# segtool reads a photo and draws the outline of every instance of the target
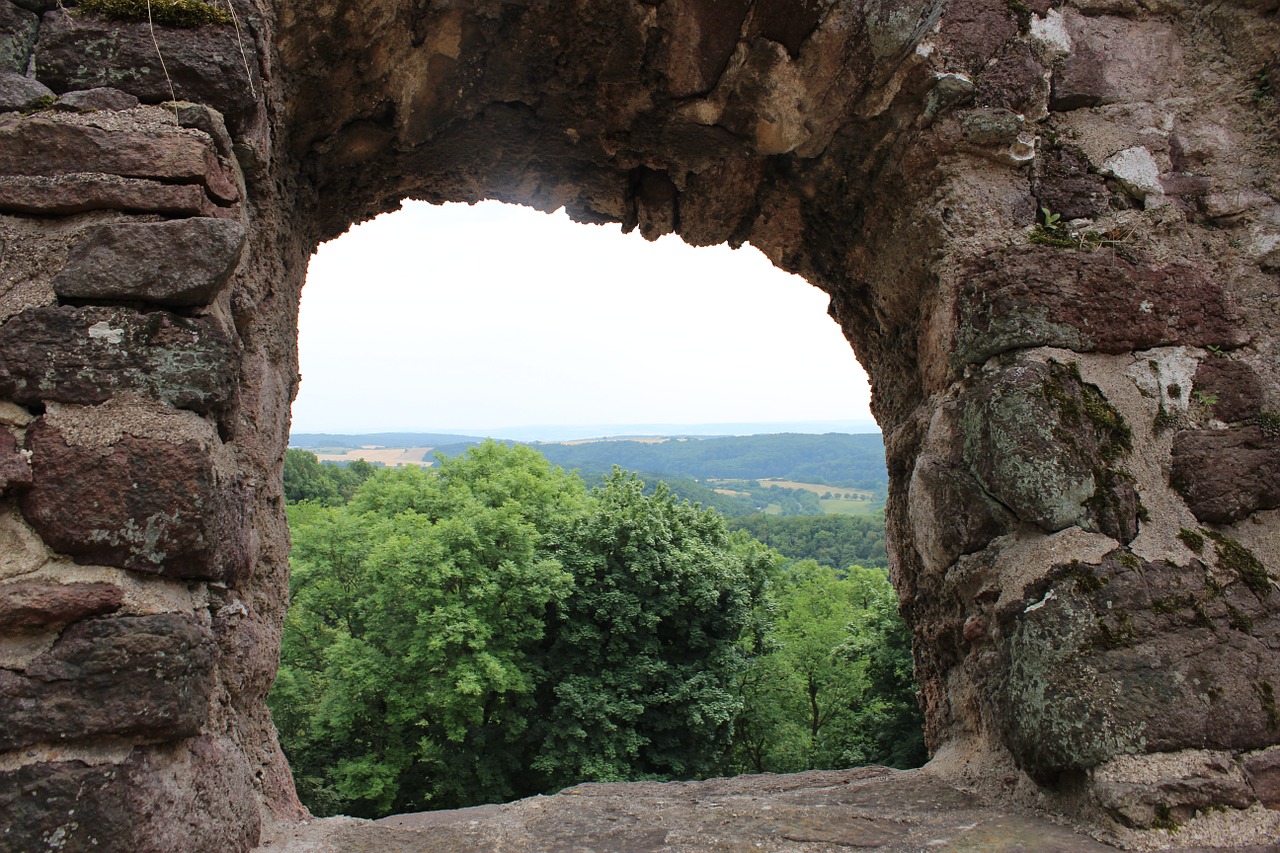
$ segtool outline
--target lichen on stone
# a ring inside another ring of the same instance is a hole
[[[156,24],[191,29],[209,25],[228,25],[234,23],[231,14],[226,10],[198,0],[81,0],[76,9],[83,13],[96,14],[115,20],[144,21],[149,20]]]

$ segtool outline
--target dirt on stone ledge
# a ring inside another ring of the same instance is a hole
[[[955,788],[923,769],[908,771],[868,767],[839,771],[815,771],[790,775],[758,775],[698,782],[583,784],[550,796],[535,797],[508,804],[393,816],[374,822],[336,816],[267,830],[257,853],[485,853],[528,851],[572,853],[702,853],[740,851],[815,853],[869,849],[883,851],[1037,851],[1041,853],[1087,853],[1117,849],[1079,831],[1009,807],[994,806],[978,796]],[[1240,820],[1231,838],[1222,833],[1211,841],[1242,851],[1276,850],[1261,842],[1268,837]],[[1223,848],[1187,846],[1184,851]],[[1161,832],[1165,844],[1179,840]]]

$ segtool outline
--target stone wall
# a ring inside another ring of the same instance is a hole
[[[318,242],[411,196],[434,201],[500,198],[702,244],[750,242],[832,295],[831,309],[870,374],[890,454],[890,555],[903,610],[913,629],[934,771],[966,785],[1085,817],[1105,832],[1171,826],[1209,807],[1237,808],[1242,822],[1280,801],[1280,179],[1277,175],[1277,2],[1156,0],[796,2],[720,0],[274,4],[218,0],[224,19],[195,29],[120,19],[45,0],[0,0],[0,710],[0,811],[16,815],[0,849],[249,849],[262,822],[301,815],[263,700],[274,673],[288,583],[280,473],[296,374],[296,310],[307,259]]]

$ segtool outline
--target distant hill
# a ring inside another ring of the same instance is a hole
[[[829,434],[786,434],[675,439],[658,442],[624,441],[602,441],[568,444],[530,443],[555,464],[578,470],[589,477],[609,472],[613,465],[662,477],[683,476],[699,479],[777,479],[879,490],[888,482],[881,434]]]
[[[456,434],[432,433],[387,432],[389,433],[357,434],[302,433],[291,433],[288,446],[307,449],[324,448],[362,448],[370,445],[388,447],[438,447],[443,445],[470,444],[478,443],[482,440],[474,436]]]

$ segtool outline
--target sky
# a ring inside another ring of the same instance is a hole
[[[827,431],[833,422],[862,422],[871,431],[867,379],[834,321],[827,316],[828,296],[799,278],[775,269],[756,248],[692,248],[671,234],[652,243],[619,227],[575,224],[561,210],[551,215],[491,201],[476,205],[406,202],[402,210],[362,224],[321,247],[312,258],[301,301],[299,339],[302,381],[293,409],[294,432],[432,431],[492,434],[536,426],[816,424],[810,431]]]

